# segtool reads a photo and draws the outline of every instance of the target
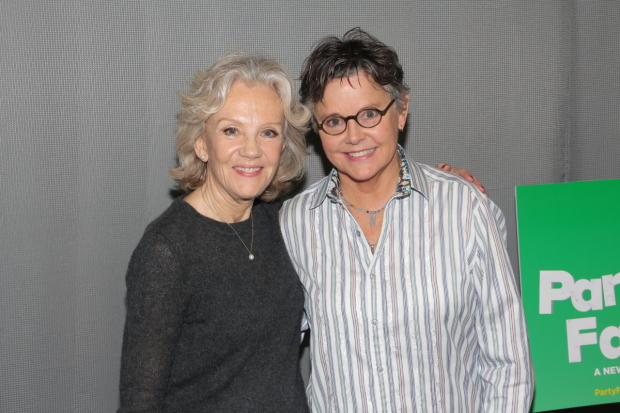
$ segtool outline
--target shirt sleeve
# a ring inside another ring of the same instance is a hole
[[[179,258],[165,238],[147,232],[134,252],[130,262],[126,278],[127,289],[126,306],[127,311],[123,342],[121,363],[120,398],[121,406],[117,413],[146,412],[153,413],[163,411],[163,403],[173,363],[174,353],[181,329],[183,309],[181,272],[179,266]]]
[[[533,395],[533,374],[526,328],[521,298],[518,292],[505,244],[505,226],[498,228],[498,223],[505,222],[500,210],[491,208],[489,203],[472,193],[472,217],[469,244],[469,268],[476,281],[479,301],[476,326],[480,348],[478,364],[482,381],[481,391],[484,396],[484,412],[499,412],[529,413]]]
[[[305,311],[304,311],[302,315],[301,330],[303,332],[304,332],[309,329],[309,322],[306,314]]]
[[[499,207],[487,196],[485,200],[487,203],[490,211],[495,221],[497,228],[505,246],[507,245],[507,236],[506,221],[503,213]]]

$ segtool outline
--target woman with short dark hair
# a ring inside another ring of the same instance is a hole
[[[314,123],[325,153],[334,168],[329,175],[284,204],[280,214],[284,240],[306,292],[306,311],[311,337],[312,376],[307,391],[312,412],[391,412],[528,413],[533,393],[533,377],[523,310],[505,245],[505,230],[502,212],[472,184],[450,172],[411,161],[398,143],[398,134],[405,126],[410,98],[395,51],[367,33],[355,28],[341,38],[331,37],[320,42],[305,63],[301,79],[302,101],[313,109]]]

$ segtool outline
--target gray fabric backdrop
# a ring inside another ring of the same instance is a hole
[[[168,206],[174,184],[166,171],[175,163],[173,135],[178,101],[174,91],[184,88],[194,70],[206,68],[225,52],[236,49],[278,59],[297,77],[302,62],[318,39],[359,25],[397,49],[413,94],[404,146],[414,160],[434,164],[443,161],[468,168],[479,177],[507,216],[511,257],[517,269],[514,186],[582,180],[620,178],[620,46],[620,1],[493,1],[459,2],[271,0],[267,2],[241,1],[38,1],[0,1],[0,312],[0,412],[112,412],[117,408],[119,363],[124,315],[124,274],[130,255],[148,222]],[[311,142],[305,187],[326,173],[317,147]]]

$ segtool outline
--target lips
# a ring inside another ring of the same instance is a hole
[[[259,167],[233,167],[235,170],[246,173],[252,173],[260,171],[263,168]]]
[[[375,151],[376,148],[372,148],[367,150],[355,152],[348,152],[347,155],[351,157],[356,158],[364,156],[369,154]]]

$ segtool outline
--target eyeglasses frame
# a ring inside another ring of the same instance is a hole
[[[380,110],[376,108],[368,108],[362,109],[355,114],[347,117],[343,117],[339,115],[329,116],[325,119],[336,117],[344,120],[345,128],[340,132],[336,134],[332,134],[326,131],[323,127],[324,119],[322,123],[318,123],[318,129],[323,131],[327,134],[331,136],[337,136],[345,132],[348,126],[348,120],[354,119],[357,124],[361,127],[366,128],[371,128],[375,127],[381,123],[383,117],[394,103],[397,99],[393,99],[387,106],[384,110]],[[381,117],[375,125],[371,126],[367,126],[361,125],[357,119],[357,116],[361,113],[370,110],[374,110],[378,112]]]

